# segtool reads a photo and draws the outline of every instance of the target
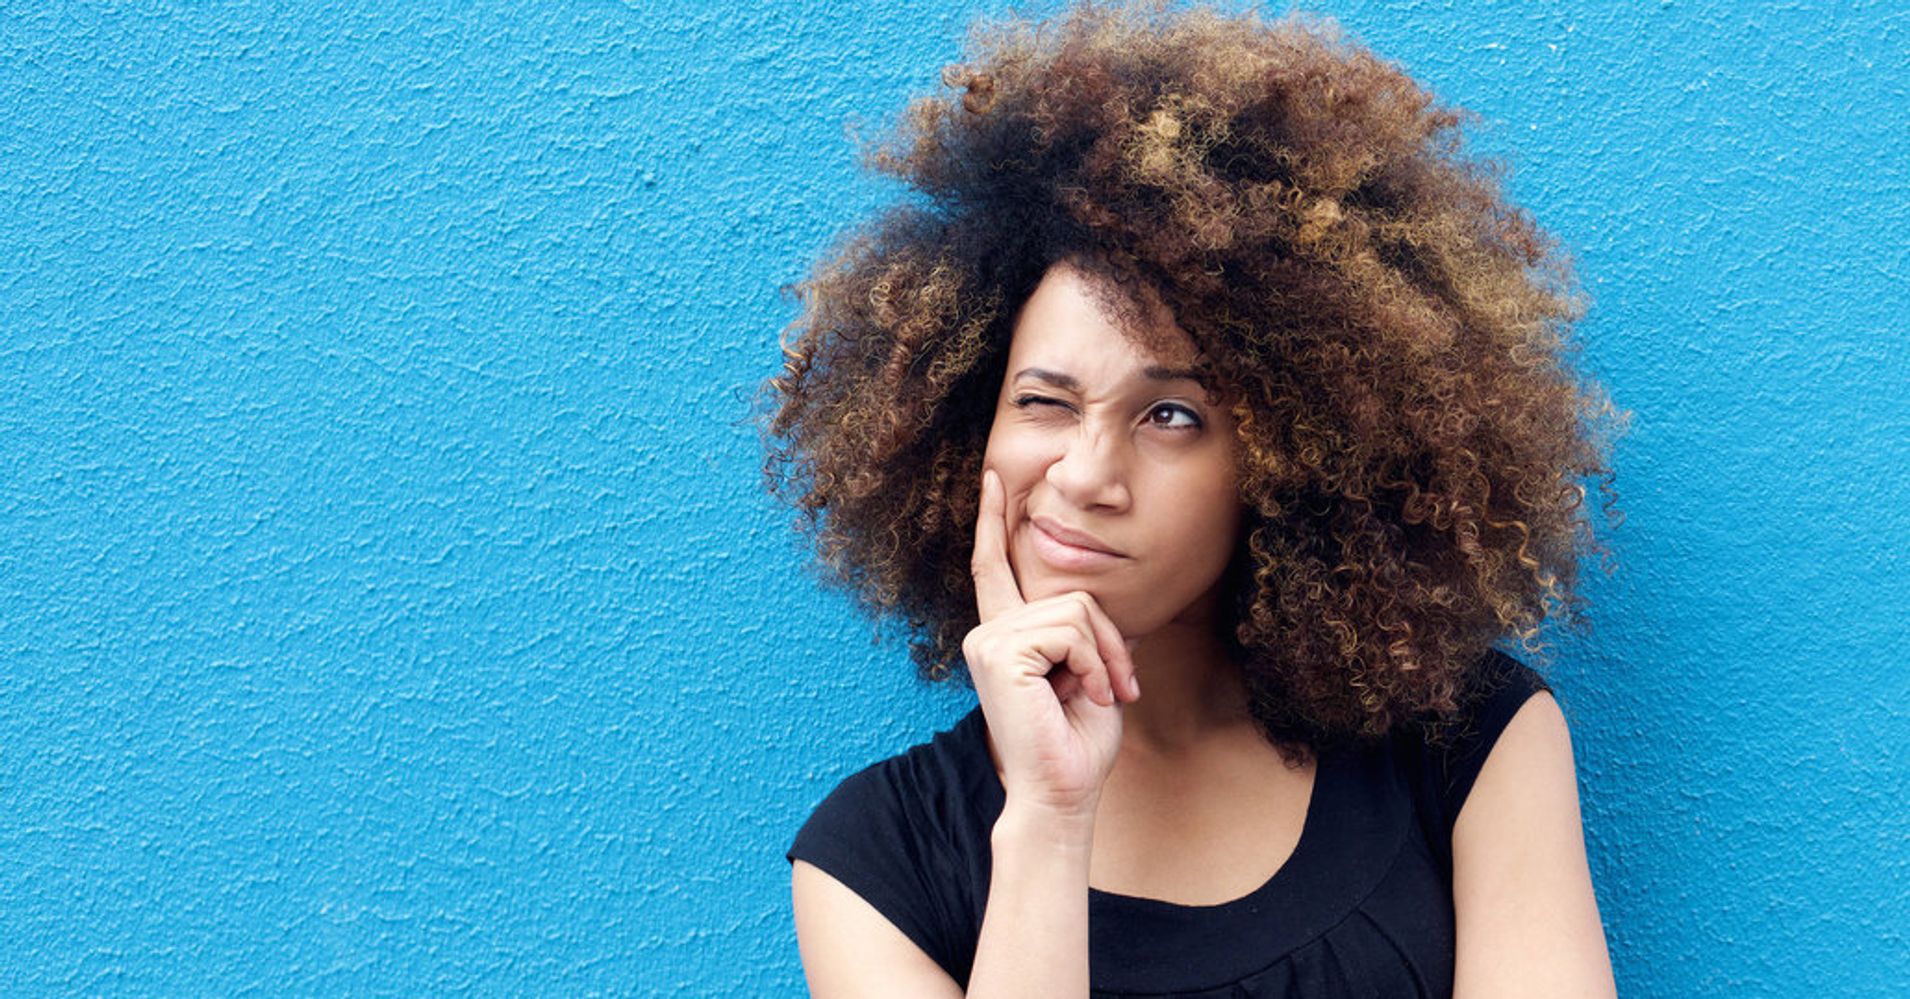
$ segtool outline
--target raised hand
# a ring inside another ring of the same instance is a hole
[[[963,650],[996,750],[1009,805],[1091,820],[1103,781],[1112,767],[1121,735],[1121,704],[1140,697],[1131,651],[1108,616],[1088,592],[1073,591],[1030,602],[1024,600],[1008,556],[1006,499],[999,479],[992,470],[985,470],[971,567],[981,623],[964,638]]]

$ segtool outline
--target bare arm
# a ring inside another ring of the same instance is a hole
[[[1041,997],[1086,996],[1089,991],[1088,925],[1088,885],[1093,823],[1063,823],[1036,813],[1005,810],[993,830],[993,863],[989,900],[983,922],[968,995],[991,997]]]
[[[1549,693],[1539,692],[1523,705],[1494,745],[1458,817],[1453,834],[1454,890],[1457,936],[1454,996],[1460,999],[1536,996],[1599,999],[1615,996],[1615,986],[1586,857],[1569,732],[1559,707]]]
[[[943,969],[869,903],[833,877],[810,864],[799,860],[792,867],[792,890],[799,947],[810,993],[819,999],[883,999],[899,995],[947,999],[963,995],[959,986]]]
[[[1132,658],[1119,632],[1090,595],[1077,592],[1025,603],[1007,559],[1002,488],[991,472],[984,483],[976,534],[975,575],[980,623],[964,641],[964,651],[1001,764],[1006,803],[991,832],[992,876],[967,994],[988,999],[1086,997],[1089,991],[1087,902],[1094,813],[1120,738],[1120,705],[1139,698]],[[812,994],[823,997],[962,994],[950,976],[866,901],[812,865],[797,863],[792,883],[799,943]]]
[[[994,828],[991,887],[967,995],[973,997],[1043,997],[1088,994],[1087,918],[1088,863],[1091,829],[1069,828],[1024,812],[1005,812]],[[798,860],[791,875],[799,948],[811,995],[823,999],[896,996],[955,997],[965,994],[949,974],[863,898],[824,871]]]

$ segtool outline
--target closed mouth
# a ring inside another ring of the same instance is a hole
[[[1125,557],[1121,552],[1089,533],[1068,527],[1045,517],[1032,517],[1030,523],[1054,540],[1069,546],[1119,557]]]

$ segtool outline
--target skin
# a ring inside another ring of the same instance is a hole
[[[1001,514],[989,505],[978,524],[976,579],[983,626],[965,642],[965,652],[988,655],[997,636],[1031,626],[1032,618],[1015,608],[1069,596],[1082,604],[1096,641],[1070,645],[1065,663],[1094,696],[1103,692],[1099,674],[1108,667],[1147,674],[1157,695],[1124,711],[1129,743],[1170,744],[1211,729],[1220,717],[1248,724],[1244,686],[1218,639],[1217,599],[1220,579],[1239,537],[1241,514],[1234,475],[1234,421],[1198,381],[1181,375],[1196,359],[1191,341],[1179,333],[1168,353],[1156,354],[1129,338],[1101,305],[1091,279],[1065,263],[1054,268],[1025,303],[1017,324],[983,464],[1000,488]],[[1094,704],[1110,704],[1103,695],[1078,705],[1070,679],[1058,688],[1059,702],[1072,720],[1106,739],[1095,751],[1111,762],[1116,744]],[[1119,554],[1078,565],[1041,525],[1092,534],[1097,545]],[[1052,724],[1059,715],[1005,718],[990,733],[1021,732],[1021,724]],[[1006,565],[993,556],[1000,527]],[[1027,670],[1047,673],[1047,662],[1028,659]],[[1085,787],[1043,789],[1085,797]],[[1004,778],[1020,779],[1018,768],[1003,764]],[[1150,321],[1171,327],[1171,320],[1157,311]],[[1037,751],[1054,752],[1044,733]],[[1004,742],[994,738],[999,763]]]
[[[1076,590],[1092,595],[1127,637],[1140,639],[1171,625],[1215,628],[1212,594],[1238,540],[1241,516],[1234,471],[1234,420],[1193,377],[1180,376],[1196,359],[1191,341],[1180,333],[1171,353],[1157,355],[1127,337],[1098,307],[1089,278],[1065,264],[1053,269],[1027,301],[1018,320],[984,460],[1006,489],[1009,565],[1027,601]],[[1093,534],[1121,557],[1085,567],[1058,566],[1043,556],[1035,517]]]
[[[963,642],[1007,800],[992,834],[993,873],[968,996],[1086,996],[1088,886],[1186,904],[1212,904],[1245,895],[1285,863],[1303,825],[1315,768],[1287,769],[1252,725],[1239,672],[1223,655],[1217,585],[1240,532],[1231,418],[1195,380],[1168,376],[1195,360],[1183,333],[1158,354],[1126,336],[1084,273],[1060,263],[1044,277],[1018,318],[987,449],[973,567],[980,623]],[[1490,754],[1454,832],[1458,996],[1610,996],[1612,982],[1584,855],[1568,735],[1556,705],[1543,693],[1524,706]],[[961,995],[956,983],[871,906],[822,871],[798,861],[793,876],[797,931],[813,995]],[[1096,555],[1056,543],[1045,528],[1086,532],[1115,554]],[[1150,320],[1172,333],[1171,320],[1156,309]]]

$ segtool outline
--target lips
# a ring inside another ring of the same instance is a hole
[[[1105,542],[1087,532],[1069,528],[1049,518],[1039,516],[1030,518],[1035,527],[1044,532],[1052,539],[1068,546],[1118,557],[1123,557],[1121,553]]]
[[[1040,562],[1053,570],[1068,573],[1094,573],[1114,568],[1126,561],[1126,557],[1107,548],[1105,543],[1084,532],[1065,527],[1045,518],[1033,518],[1028,525],[1029,545]]]

